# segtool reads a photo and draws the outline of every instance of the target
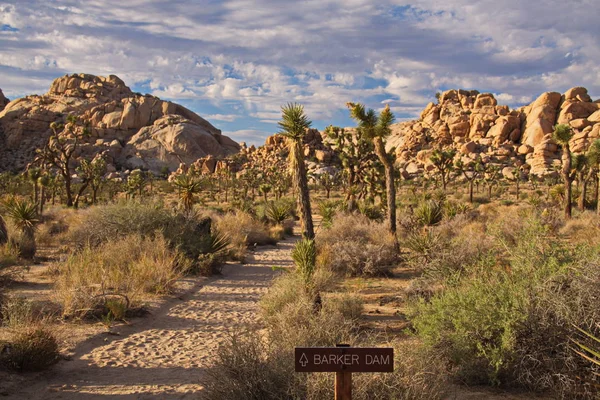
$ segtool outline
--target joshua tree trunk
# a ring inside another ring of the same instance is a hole
[[[7,230],[6,225],[1,215],[0,218],[0,245],[2,245],[8,242],[8,234]]]
[[[578,208],[580,211],[584,211],[585,207],[585,201],[587,193],[587,180],[583,179],[581,183],[581,191],[580,195],[578,199]]]
[[[474,184],[473,180],[469,180],[469,202],[472,203],[473,203],[473,194]]]
[[[309,188],[303,154],[303,146],[301,140],[287,139],[293,141],[290,144],[290,153],[289,155],[292,168],[294,172],[294,187],[298,194],[298,202],[303,235],[303,237],[311,240],[315,238],[309,193]]]
[[[40,216],[43,213],[45,202],[45,197],[46,195],[45,190],[45,186],[42,185],[40,189],[39,209]]]
[[[565,218],[571,219],[572,213],[572,179],[570,175],[571,171],[571,155],[569,145],[565,143],[562,156],[562,164],[563,164],[561,173],[565,187],[565,191],[564,208]]]
[[[520,190],[520,185],[519,178],[517,178],[516,181],[516,198],[517,202],[519,200]]]
[[[394,171],[393,165],[388,157],[381,137],[374,137],[374,147],[377,155],[384,166],[386,182],[387,211],[388,227],[395,239],[397,244],[396,229],[396,203]]]
[[[65,187],[66,203],[67,207],[72,207],[73,205],[73,201],[71,189],[71,176],[68,174],[63,174],[64,181]]]

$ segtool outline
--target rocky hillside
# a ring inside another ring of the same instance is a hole
[[[451,146],[459,150],[457,157],[472,159],[479,157],[485,162],[509,167],[523,166],[524,171],[541,176],[553,170],[553,165],[560,165],[560,151],[550,137],[555,124],[569,124],[574,128],[575,135],[571,143],[573,152],[584,152],[593,140],[600,138],[600,100],[593,101],[584,87],[575,87],[563,94],[552,92],[544,93],[529,105],[515,110],[503,105],[499,105],[492,94],[461,90],[450,90],[440,94],[438,104],[430,103],[423,111],[419,119],[395,124],[387,143],[388,150],[394,147],[400,172],[406,177],[430,170],[429,153],[436,147]]]
[[[225,136],[206,120],[182,106],[153,96],[134,93],[116,76],[101,77],[83,74],[63,76],[55,80],[46,94],[29,96],[15,100],[5,105],[4,97],[0,91],[0,171],[7,170],[19,171],[23,169],[33,160],[36,148],[43,146],[51,133],[49,126],[53,122],[63,122],[69,114],[77,115],[91,127],[91,136],[81,148],[81,155],[91,156],[102,153],[109,165],[109,170],[143,168],[158,172],[166,166],[172,171],[182,163],[190,164],[199,159],[210,155],[220,157],[237,153],[240,148],[236,142]]]
[[[1,89],[0,90],[0,113],[10,101],[4,95]]]

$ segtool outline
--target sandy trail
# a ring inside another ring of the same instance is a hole
[[[292,266],[290,251],[297,238],[292,238],[281,242],[277,245],[259,249],[249,256],[247,265],[233,264],[226,266],[221,277],[213,278],[196,285],[181,297],[167,301],[149,317],[137,320],[134,324],[122,326],[114,329],[119,335],[98,335],[78,346],[71,361],[63,361],[50,371],[40,375],[36,383],[11,394],[10,398],[27,399],[102,399],[111,398],[134,399],[180,399],[197,398],[202,385],[203,375],[218,347],[232,332],[257,323],[258,300],[267,290],[276,272],[272,271],[271,266]]]

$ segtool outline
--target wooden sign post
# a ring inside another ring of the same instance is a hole
[[[393,372],[394,368],[394,353],[393,348],[353,348],[348,345],[337,345],[337,347],[323,348],[295,348],[295,372],[336,372],[335,389],[335,400],[351,400],[352,396],[352,373],[379,372]]]

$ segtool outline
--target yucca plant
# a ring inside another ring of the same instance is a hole
[[[20,255],[25,258],[30,259],[34,257],[36,252],[35,233],[36,225],[39,221],[38,217],[37,206],[35,203],[24,200],[13,197],[3,202],[3,208],[6,216],[12,220],[16,228],[20,230],[23,235],[19,244]]]
[[[416,208],[415,212],[415,216],[417,220],[421,225],[426,226],[430,226],[438,224],[442,220],[443,216],[443,208],[441,203],[432,199],[421,204]]]
[[[191,211],[196,200],[195,195],[200,192],[201,188],[201,182],[186,174],[176,176],[172,183],[178,188],[180,200],[185,211]]]
[[[291,208],[289,204],[284,202],[272,202],[266,204],[265,215],[269,221],[274,224],[280,224],[284,222],[290,215]]]
[[[322,223],[324,227],[329,227],[332,225],[333,219],[340,205],[339,202],[335,201],[328,200],[322,202],[318,204],[319,212],[320,216],[321,214],[322,219]]]
[[[580,334],[581,337],[586,340],[590,340],[596,343],[594,348],[585,344],[578,340],[572,339],[573,343],[579,348],[573,350],[576,352],[576,353],[586,360],[591,362],[593,364],[600,367],[600,338],[596,337],[590,333],[576,326],[574,326]],[[594,374],[600,377],[600,374],[596,373]]]
[[[297,242],[291,254],[295,264],[297,273],[299,273],[303,280],[307,291],[310,287],[316,264],[316,246],[314,240],[304,238]]]

